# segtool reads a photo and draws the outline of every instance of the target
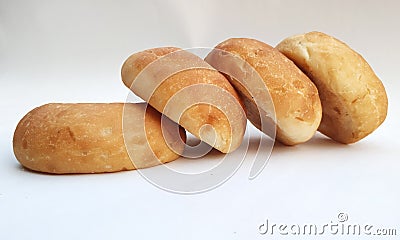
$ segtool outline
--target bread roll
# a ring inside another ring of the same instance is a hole
[[[261,122],[269,124],[276,124],[276,139],[287,145],[293,145],[304,142],[310,139],[314,134],[319,125],[321,118],[321,106],[317,90],[313,83],[288,59],[282,54],[270,46],[257,40],[244,38],[232,38],[218,44],[212,52],[205,59],[210,65],[221,71],[229,74],[233,73],[234,77],[229,77],[230,81],[240,93],[246,106],[248,119],[259,129],[270,136],[272,134],[268,132],[269,127],[261,126]],[[271,105],[271,98],[273,102]]]
[[[306,34],[293,36],[282,41],[276,48],[297,64],[310,78],[318,88],[323,108],[323,116],[319,131],[324,134],[339,142],[347,144],[356,142],[365,137],[372,132],[383,122],[386,117],[388,104],[386,93],[382,83],[362,56],[357,53],[344,43],[332,37],[320,32],[311,32]]]
[[[149,106],[146,111],[146,104],[125,104],[121,103],[99,104],[84,103],[80,104],[59,104],[55,103],[41,106],[30,111],[19,123],[15,131],[13,141],[14,153],[19,162],[27,168],[36,171],[58,174],[75,173],[95,173],[112,172],[150,167],[177,159],[180,156],[168,147],[162,135],[160,121],[161,115]],[[182,128],[174,135],[173,128],[178,128],[177,124],[167,120],[164,128],[169,140],[174,139],[169,143],[175,151],[183,151],[183,143],[180,138],[185,139],[185,134]]]
[[[198,56],[178,48],[164,47],[151,49],[131,55],[123,64],[121,73],[124,84],[140,97],[146,101],[156,109],[178,123],[195,136],[224,153],[231,152],[239,147],[242,141],[246,126],[246,117],[238,95],[227,79]]]

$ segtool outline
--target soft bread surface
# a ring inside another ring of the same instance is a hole
[[[19,123],[15,131],[13,141],[14,153],[19,162],[27,168],[37,171],[57,174],[76,173],[95,173],[112,172],[150,167],[177,159],[179,155],[175,152],[183,151],[183,143],[180,138],[185,139],[185,131],[167,118],[164,127],[164,134],[169,134],[168,139],[172,141],[167,145],[161,131],[161,115],[155,110],[143,103],[135,104],[114,103],[108,104],[93,103],[63,104],[53,103],[41,106],[30,111]],[[179,128],[179,135],[177,130],[174,138],[173,132]],[[167,146],[172,146],[173,150]]]
[[[178,123],[195,136],[222,152],[226,153],[231,152],[239,147],[242,141],[246,126],[246,116],[238,95],[227,79],[198,56],[178,48],[166,47],[146,50],[132,55],[126,60],[122,67],[121,73],[124,84],[140,97],[146,101],[156,109]]]
[[[310,33],[289,37],[278,44],[276,48],[289,58],[308,75],[318,88],[323,108],[323,115],[319,131],[324,134],[339,142],[348,144],[356,142],[370,134],[383,122],[386,117],[388,105],[387,96],[383,84],[363,57],[344,43],[326,34],[318,32],[310,32]]]
[[[261,126],[261,119],[264,119],[266,124],[276,124],[276,136],[279,141],[288,145],[292,145],[304,142],[310,139],[316,131],[320,123],[322,111],[317,89],[307,76],[298,69],[295,64],[274,48],[264,43],[257,40],[245,38],[232,38],[218,44],[212,52],[205,59],[210,65],[223,72],[234,72],[240,79],[229,77],[230,81],[240,93],[246,107],[248,119],[258,128],[269,135],[267,131],[264,130],[265,126]],[[258,83],[254,79],[258,77],[266,85],[263,89],[252,84]],[[253,89],[252,96],[246,89]],[[245,67],[247,63],[252,68]],[[253,74],[254,69],[257,74]],[[270,102],[272,98],[273,106]],[[270,98],[266,97],[270,94]],[[275,120],[272,116],[275,115]]]

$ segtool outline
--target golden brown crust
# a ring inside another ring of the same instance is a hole
[[[311,32],[306,34],[293,36],[282,41],[276,48],[293,61],[308,75],[318,88],[323,108],[323,116],[319,131],[337,141],[343,143],[353,143],[358,141],[365,137],[373,131],[383,122],[386,117],[388,104],[386,93],[382,83],[362,56],[353,50],[344,43],[326,34],[318,32]]]
[[[149,106],[145,114],[146,104],[125,104],[121,103],[103,104],[84,103],[80,104],[56,104],[47,104],[32,110],[19,122],[14,134],[13,144],[15,156],[22,165],[32,170],[56,174],[75,173],[93,173],[112,172],[149,167],[174,160],[180,156],[169,149],[162,136],[160,123],[161,115]],[[181,138],[185,139],[184,130],[180,128]],[[123,128],[123,120],[128,121]],[[183,150],[183,143],[182,147],[177,149]]]
[[[166,114],[169,118],[178,123],[194,135],[224,153],[231,152],[240,146],[245,131],[246,117],[241,105],[239,96],[226,78],[197,56],[181,49],[169,47],[171,48],[156,48],[133,54],[126,60],[122,67],[121,73],[124,84],[140,97],[151,104],[155,109]],[[216,136],[210,131],[206,131],[205,125],[211,125],[216,132]],[[169,112],[165,109],[169,102],[172,106]],[[220,99],[226,98],[225,103]]]
[[[275,106],[277,133],[277,140],[288,145],[292,145],[304,142],[311,138],[314,134],[319,124],[321,117],[321,107],[317,90],[313,83],[288,59],[282,54],[270,46],[257,40],[244,38],[233,38],[225,41],[217,45],[213,51],[206,57],[206,61],[218,70],[223,69],[228,69],[241,75],[240,71],[245,72],[243,65],[243,61],[247,62],[259,75],[265,83],[267,89],[262,89],[262,95],[270,95]],[[256,127],[260,129],[260,119],[255,102],[237,80],[231,79],[231,82],[240,93],[244,99],[246,106],[248,118]],[[270,115],[272,110],[266,102],[267,98],[260,100],[263,96],[255,96],[258,98],[261,116]],[[242,75],[245,87],[252,87],[247,75],[254,76],[248,71]],[[240,60],[231,60],[227,59],[227,54],[232,54]],[[261,90],[256,89],[256,92]]]

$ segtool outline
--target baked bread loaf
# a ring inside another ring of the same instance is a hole
[[[346,44],[328,35],[318,32],[311,32],[305,34],[293,36],[286,39],[279,43],[276,48],[288,57],[300,68],[305,72],[318,88],[323,110],[323,115],[319,131],[329,137],[339,142],[347,144],[356,142],[370,134],[383,122],[387,115],[388,101],[384,87],[382,83],[362,56],[353,50]]]
[[[246,107],[248,119],[259,129],[265,133],[271,136],[270,126],[264,126],[264,125],[276,124],[276,136],[277,140],[287,145],[293,145],[307,141],[313,136],[319,125],[321,118],[321,106],[317,89],[307,76],[298,69],[295,64],[274,48],[264,43],[257,40],[245,38],[231,38],[217,45],[209,54],[205,59],[209,64],[218,70],[225,73],[230,81],[240,93]]]
[[[15,156],[22,165],[31,170],[56,174],[77,173],[94,173],[113,172],[148,167],[172,161],[179,157],[178,153],[183,151],[184,144],[181,139],[185,140],[185,131],[181,128],[177,132],[178,125],[167,119],[163,126],[164,134],[168,135],[169,145],[165,142],[161,130],[161,115],[155,110],[149,106],[146,111],[146,104],[125,104],[121,103],[101,104],[84,103],[80,104],[61,104],[55,103],[41,106],[30,111],[19,123],[14,133],[13,146]]]
[[[246,126],[246,116],[237,93],[226,78],[202,59],[192,53],[173,47],[166,47],[146,50],[132,55],[124,62],[121,72],[123,83],[140,97],[160,112],[164,114],[198,138],[224,153],[231,152],[239,147],[242,141]]]

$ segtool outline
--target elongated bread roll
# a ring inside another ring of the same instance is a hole
[[[246,117],[238,95],[227,79],[198,56],[178,48],[164,47],[151,49],[131,55],[125,62],[122,67],[121,73],[124,84],[140,97],[146,101],[156,109],[178,123],[195,136],[222,152],[226,153],[231,152],[239,147],[242,141],[246,126]]]
[[[170,141],[169,145],[175,150],[170,149],[164,140],[161,130],[161,115],[149,106],[146,111],[146,104],[125,104],[121,103],[101,104],[84,103],[80,104],[61,104],[55,103],[41,106],[30,111],[19,123],[15,131],[13,141],[14,153],[19,162],[27,168],[37,171],[57,174],[74,173],[99,173],[144,168],[172,161],[180,157],[174,151],[183,151],[184,144],[180,138],[185,139],[185,133],[182,128],[175,132],[178,128],[176,124],[167,119],[164,126],[164,133]]]
[[[321,106],[317,89],[307,76],[298,69],[295,64],[278,51],[266,44],[257,40],[244,38],[231,38],[217,45],[213,51],[207,56],[205,60],[218,70],[228,74],[232,73],[236,76],[229,78],[231,82],[240,93],[244,101],[247,111],[247,115],[249,119],[257,128],[270,135],[268,131],[271,127],[260,126],[263,119],[263,124],[276,124],[276,136],[279,141],[288,145],[292,145],[304,142],[310,139],[316,131],[319,125],[321,118]],[[271,98],[273,102],[271,105]]]
[[[339,142],[348,144],[356,142],[365,137],[375,130],[383,122],[387,115],[388,101],[384,87],[382,83],[362,56],[357,53],[344,43],[332,37],[320,32],[311,32],[306,34],[293,36],[282,41],[276,48],[297,64],[310,78],[318,88],[323,108],[323,116],[319,131],[324,134]]]

